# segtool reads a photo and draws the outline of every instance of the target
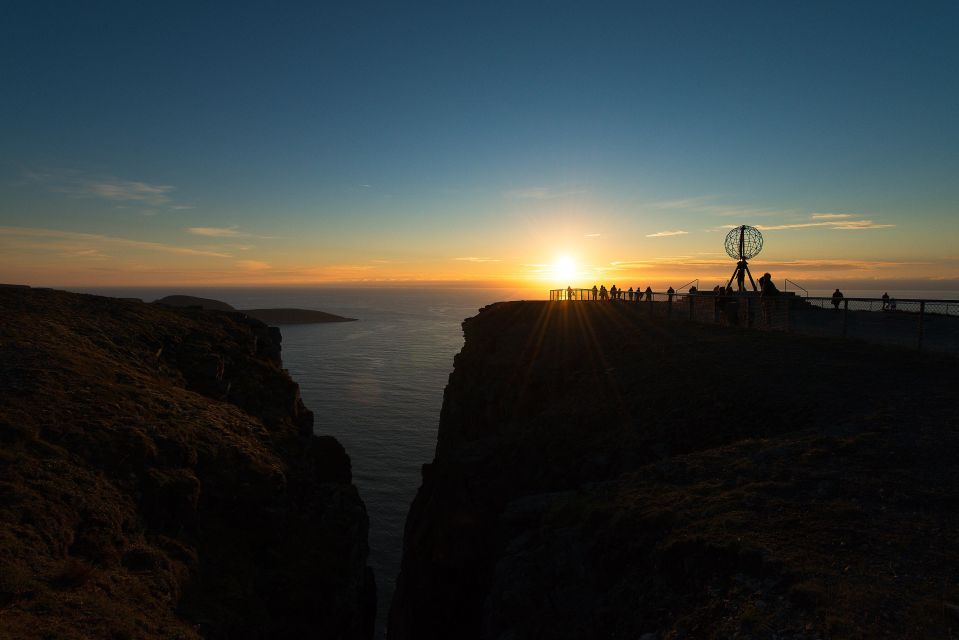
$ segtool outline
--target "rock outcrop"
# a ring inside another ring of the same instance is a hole
[[[272,308],[239,310],[224,302],[216,300],[198,297],[182,295],[171,295],[155,300],[156,304],[175,307],[197,307],[209,310],[228,311],[237,311],[270,325],[309,324],[344,322],[351,322],[357,320],[317,310],[292,308]]]
[[[0,296],[0,638],[370,638],[376,595],[366,560],[368,519],[351,477],[350,459],[335,438],[313,436],[313,415],[301,402],[298,386],[281,367],[279,331],[238,313],[182,309],[49,290],[2,288]]]
[[[959,625],[959,584],[956,580],[959,515],[959,419],[954,402],[959,375],[955,359],[802,336],[755,332],[651,318],[631,305],[598,303],[504,303],[488,307],[464,323],[466,341],[446,390],[435,459],[423,468],[423,482],[407,519],[402,568],[390,613],[389,636],[392,640],[583,638],[660,639],[707,638],[945,637]]]

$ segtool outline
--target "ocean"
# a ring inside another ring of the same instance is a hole
[[[344,446],[352,461],[353,477],[370,516],[370,564],[375,572],[378,592],[377,637],[382,637],[401,559],[403,531],[408,508],[420,484],[420,467],[433,459],[444,389],[453,366],[453,358],[463,345],[462,321],[491,302],[545,296],[517,290],[469,288],[363,288],[349,289],[287,288],[259,289],[220,288],[86,289],[82,292],[121,297],[134,297],[149,301],[177,293],[221,300],[239,308],[291,307],[316,309],[354,318],[358,322],[281,326],[283,364],[300,387],[305,405],[315,413],[315,433],[335,436]]]

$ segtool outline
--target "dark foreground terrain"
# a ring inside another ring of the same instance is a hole
[[[959,424],[957,359],[827,339],[741,330],[653,318],[625,304],[497,303],[464,323],[466,342],[446,390],[435,461],[423,469],[423,483],[408,516],[402,569],[390,616],[390,637],[396,640],[435,638],[543,639],[616,638],[635,640],[701,638],[953,638],[959,633]]]
[[[159,638],[370,638],[375,594],[367,566],[367,516],[351,480],[350,460],[337,440],[312,434],[313,417],[300,400],[298,387],[281,368],[279,331],[241,314],[173,308],[92,296],[23,288],[0,288],[0,638],[92,638],[113,640]]]

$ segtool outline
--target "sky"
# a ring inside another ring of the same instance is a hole
[[[861,281],[883,285],[907,278],[959,290],[959,5],[955,2],[672,2],[200,3],[6,1],[0,9],[0,282],[48,286],[388,283],[525,283],[534,287],[685,282],[698,277],[708,288],[728,278],[735,264],[722,250],[728,228],[746,223],[762,230],[766,248],[751,263],[753,271],[804,282]]]

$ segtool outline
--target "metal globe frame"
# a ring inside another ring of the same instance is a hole
[[[745,281],[747,276],[754,292],[757,287],[749,269],[747,261],[760,253],[763,247],[763,238],[759,230],[754,227],[745,224],[730,230],[725,239],[725,250],[730,257],[738,261],[735,269],[726,286],[727,290],[736,279],[739,291],[743,291],[745,287]]]

